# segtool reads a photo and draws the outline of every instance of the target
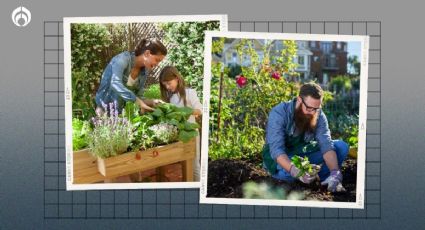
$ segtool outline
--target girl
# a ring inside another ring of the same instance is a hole
[[[125,101],[133,101],[140,107],[142,114],[147,110],[153,110],[150,106],[156,106],[156,104],[160,103],[159,100],[142,100],[143,91],[148,72],[157,66],[164,58],[167,54],[167,49],[158,39],[142,39],[133,52],[126,51],[114,56],[104,70],[100,84],[96,94],[97,114],[103,113],[102,104],[108,104],[116,100],[121,111]]]
[[[166,66],[161,72],[159,77],[161,97],[163,101],[173,104],[180,107],[189,107],[193,109],[193,114],[189,117],[188,121],[193,123],[197,122],[195,118],[202,115],[201,108],[202,110],[202,105],[199,100],[197,93],[194,89],[186,88],[184,80],[181,75],[175,67],[171,66]],[[199,134],[196,138],[196,156],[193,164],[194,174],[194,180],[199,182],[200,174],[200,139]]]

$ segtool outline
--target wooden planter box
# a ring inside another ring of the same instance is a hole
[[[104,179],[109,179],[155,168],[179,162],[182,162],[183,168],[183,177],[185,181],[193,181],[193,159],[195,158],[196,150],[196,137],[186,143],[178,142],[167,145],[155,147],[144,151],[133,152],[129,152],[116,156],[103,159],[101,158],[92,158],[91,166],[96,160],[98,174],[99,172]],[[78,174],[79,178],[78,181],[94,182],[99,180],[99,176],[94,175],[88,171],[89,163],[86,155],[89,154],[88,149],[78,151],[74,152],[74,178]]]

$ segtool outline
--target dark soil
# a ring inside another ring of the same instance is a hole
[[[293,183],[289,183],[275,179],[268,175],[266,171],[262,169],[258,159],[250,160],[238,160],[220,159],[222,160],[209,161],[208,170],[208,184],[207,197],[234,198],[243,198],[242,186],[244,182],[253,181],[258,183],[265,182],[274,187],[280,187],[284,189],[288,192],[296,191],[303,192],[306,200],[334,201],[349,202],[355,202],[356,198],[356,183],[357,161],[354,159],[347,159],[343,164],[341,170],[343,174],[343,185],[346,190],[345,192],[333,193],[327,192],[326,187],[325,186],[321,186],[318,180],[309,185],[306,185],[298,181]]]

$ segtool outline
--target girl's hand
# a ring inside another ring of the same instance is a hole
[[[154,109],[150,107],[143,102],[144,101],[136,97],[136,102],[137,104],[140,108],[141,113],[143,114],[147,111],[153,111]]]

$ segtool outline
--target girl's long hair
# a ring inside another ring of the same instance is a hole
[[[187,105],[186,96],[186,86],[183,78],[177,69],[173,66],[167,66],[165,67],[164,67],[160,74],[159,78],[161,97],[162,100],[168,103],[170,102],[170,99],[173,94],[174,93],[169,92],[162,83],[176,79],[177,79],[178,82],[177,87],[177,91],[181,100],[183,100],[183,103],[185,107]]]

